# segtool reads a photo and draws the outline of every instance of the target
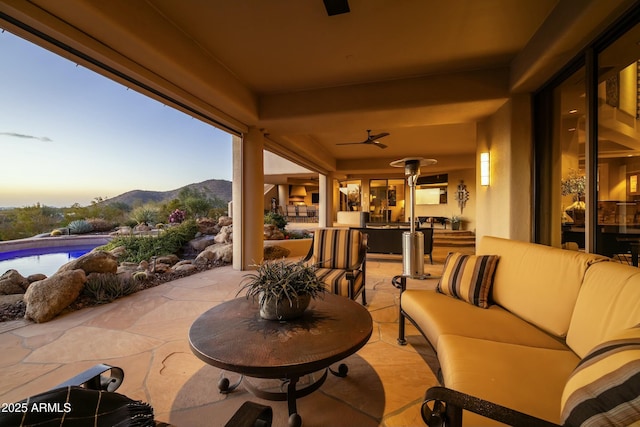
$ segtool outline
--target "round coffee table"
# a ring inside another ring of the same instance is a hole
[[[258,397],[271,400],[287,400],[291,426],[301,425],[301,418],[297,413],[296,398],[305,396],[319,388],[326,378],[330,365],[338,362],[362,348],[372,335],[372,318],[365,307],[347,298],[327,293],[321,298],[312,301],[302,317],[291,321],[264,320],[260,317],[258,304],[251,299],[239,298],[221,304],[202,314],[192,325],[189,332],[190,347],[195,355],[206,363],[216,367],[250,377],[285,380],[287,387],[286,393],[277,393],[259,390],[246,381],[244,386]],[[325,371],[320,378],[301,389],[296,389],[296,384],[301,377],[321,370]],[[330,371],[337,375],[345,376],[348,370],[342,364],[338,372]],[[221,381],[221,392],[229,392],[228,381]]]

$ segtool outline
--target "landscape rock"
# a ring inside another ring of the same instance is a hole
[[[160,256],[156,258],[156,263],[161,263],[170,265],[174,265],[180,261],[180,259],[177,255],[173,254],[169,254],[169,255]]]
[[[5,306],[12,305],[24,300],[24,294],[20,293],[19,294],[5,295],[0,295],[0,307]]]
[[[207,247],[215,243],[213,235],[204,235],[194,239],[188,242],[188,246],[198,253],[203,251]]]
[[[218,225],[221,227],[232,225],[233,221],[231,217],[227,216],[220,216],[218,220]]]
[[[197,220],[196,224],[199,232],[205,235],[215,235],[219,232],[221,227],[217,221],[210,218],[202,218]]]
[[[275,245],[271,246],[265,246],[264,251],[263,260],[272,260],[284,258],[288,257],[291,251],[289,249]]]
[[[133,232],[132,228],[128,226],[120,226],[115,232],[109,234],[113,236],[131,235]]]
[[[117,257],[106,251],[99,250],[99,251],[90,252],[60,267],[57,273],[81,269],[87,274],[94,273],[116,273],[118,266]]]
[[[226,244],[218,244],[212,245],[208,247],[202,252],[198,256],[195,261],[196,264],[206,264],[211,261],[221,261],[227,263],[231,262],[233,257],[233,244],[228,243]]]
[[[282,231],[276,226],[272,224],[264,224],[264,229],[263,233],[264,237],[264,240],[283,240],[285,237]]]
[[[27,278],[23,277],[17,270],[10,269],[0,276],[0,295],[23,294],[28,288],[30,283]]]
[[[232,234],[233,230],[232,225],[226,225],[228,226],[223,226],[220,230],[220,232],[215,236],[214,241],[219,244],[228,243],[232,242]]]
[[[42,280],[46,279],[48,277],[45,275],[40,273],[36,273],[36,274],[29,275],[27,278],[28,282],[31,283]]]
[[[120,258],[125,255],[127,251],[125,247],[123,246],[118,246],[109,251],[110,253],[118,258]]]
[[[26,312],[25,317],[39,323],[45,322],[52,319],[77,299],[86,281],[86,275],[84,271],[80,269],[59,272],[44,280],[32,283],[27,290],[24,296],[26,304]]]
[[[186,264],[182,264],[174,266],[173,270],[177,272],[191,272],[197,270],[198,267],[195,265],[190,263],[188,264],[184,263]]]
[[[156,263],[154,269],[153,267],[153,272],[163,274],[169,272],[171,269],[171,265],[163,263]]]
[[[138,232],[138,233],[142,232],[142,233],[150,231],[154,229],[150,226],[146,224],[139,224],[134,227],[134,232]]]

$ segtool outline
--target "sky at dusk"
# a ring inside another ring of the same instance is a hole
[[[188,184],[213,179],[232,180],[232,147],[230,135],[211,126],[138,93],[5,31],[0,34],[0,179],[0,207],[20,207],[40,204],[60,207],[75,204],[87,205],[96,197],[113,197],[133,189],[163,191],[172,190]]]

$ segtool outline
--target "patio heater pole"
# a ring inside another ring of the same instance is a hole
[[[410,232],[403,232],[403,272],[402,276],[417,279],[422,279],[426,277],[424,273],[424,238],[422,232],[416,231],[415,216],[415,201],[416,183],[420,173],[420,167],[426,165],[431,165],[437,163],[435,159],[411,158],[400,159],[389,164],[394,167],[404,167],[405,174],[410,191],[410,208],[409,212]]]

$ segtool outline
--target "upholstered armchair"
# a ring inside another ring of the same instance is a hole
[[[355,300],[359,294],[362,294],[362,304],[366,306],[366,295],[365,291],[366,271],[367,235],[357,230],[330,228],[326,228],[315,231],[310,250],[304,260],[313,263],[317,268],[316,273],[327,286],[328,290],[336,294]]]

